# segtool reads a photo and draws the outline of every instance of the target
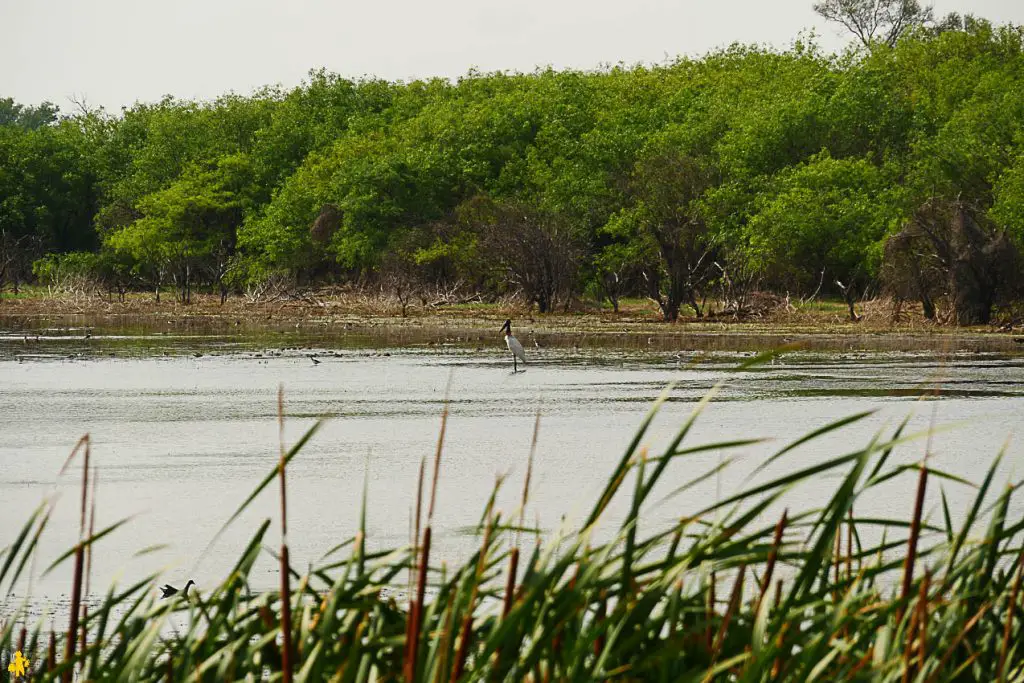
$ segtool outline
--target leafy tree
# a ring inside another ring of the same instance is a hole
[[[636,253],[644,261],[647,254],[657,253],[660,258],[658,270],[644,272],[649,294],[659,305],[666,321],[675,321],[683,304],[689,304],[699,318],[704,314],[697,298],[711,275],[716,245],[699,208],[699,200],[715,179],[715,170],[708,161],[679,151],[671,137],[665,137],[652,144],[637,162],[629,184],[629,194],[633,203],[613,218],[607,230],[629,242],[638,242],[640,246]]]
[[[114,251],[130,255],[142,270],[153,275],[158,294],[164,277],[169,275],[179,288],[182,303],[190,303],[193,283],[198,273],[206,271],[208,278],[220,285],[223,301],[225,278],[229,272],[236,245],[236,233],[251,193],[251,168],[245,155],[231,155],[221,159],[212,167],[193,166],[177,181],[167,188],[146,196],[139,203],[140,218],[108,236],[107,243]]]
[[[27,130],[35,130],[56,123],[59,115],[59,108],[51,102],[44,102],[36,106],[19,104],[11,98],[0,98],[0,126],[15,126]]]
[[[12,282],[16,291],[19,282],[29,276],[31,262],[46,253],[93,249],[98,244],[91,220],[97,207],[96,178],[91,162],[92,143],[77,120],[67,119],[59,123],[30,129],[18,126],[0,126],[0,282],[6,279]]]
[[[772,189],[759,197],[757,210],[746,227],[747,249],[752,265],[776,286],[808,293],[824,281],[834,284],[847,300],[851,320],[857,321],[854,305],[856,297],[877,273],[883,240],[899,217],[899,201],[889,189],[889,179],[884,171],[863,160],[836,160],[827,155],[816,156],[806,163],[780,173],[772,182]]]
[[[1024,152],[1020,152],[1017,156],[1012,166],[1006,169],[1001,175],[995,186],[995,202],[990,215],[1011,237],[1019,248],[1024,249]]]
[[[30,265],[48,253],[99,251],[98,271],[111,287],[174,285],[187,301],[193,286],[232,287],[272,281],[287,284],[414,282],[420,299],[453,300],[476,294],[489,298],[515,291],[547,311],[584,292],[616,302],[625,295],[647,295],[670,321],[686,306],[703,316],[709,294],[717,291],[726,311],[740,312],[756,287],[786,292],[843,294],[851,305],[857,296],[883,281],[899,299],[931,297],[931,311],[967,310],[956,292],[986,290],[950,284],[957,278],[924,232],[907,229],[916,220],[950,234],[954,207],[963,206],[976,244],[1021,249],[1020,168],[1024,128],[1024,29],[958,16],[931,23],[930,10],[908,0],[822,0],[818,12],[848,25],[869,48],[828,55],[803,37],[785,51],[739,45],[653,67],[619,66],[588,71],[541,69],[531,73],[469,73],[455,81],[348,80],[321,69],[290,91],[274,87],[200,103],[174,99],[138,104],[115,115],[86,109],[62,118],[51,104],[29,107],[0,99],[0,278],[16,284],[32,276]],[[1016,292],[1007,274],[990,297],[998,305]],[[917,284],[892,280],[893,272],[922,274]]]

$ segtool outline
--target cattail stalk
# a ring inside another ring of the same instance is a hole
[[[847,535],[847,546],[846,565],[847,581],[852,582],[853,577],[852,560],[854,544],[854,515],[853,506],[851,505],[848,512]]]
[[[279,469],[280,491],[281,528],[280,578],[281,584],[282,679],[283,683],[291,683],[292,677],[291,656],[292,652],[290,579],[289,572],[290,567],[287,540],[286,454],[284,443],[284,417],[283,384],[278,387],[278,413],[280,450]]]
[[[711,672],[723,646],[727,633],[728,628],[734,615],[739,608],[742,596],[746,567],[745,565],[741,565],[739,569],[727,609],[719,628],[713,647],[708,676],[705,680],[709,681],[711,676]]]
[[[489,515],[485,530],[474,581],[466,613],[463,619],[460,635],[460,642],[456,657],[456,662],[451,677],[451,683],[455,683],[463,676],[471,642],[472,632],[471,628],[479,587],[483,577],[493,522],[493,518]]]
[[[781,653],[785,641],[785,637],[788,627],[788,623],[783,623],[779,631],[776,641],[776,647],[780,652],[776,657],[773,663],[771,674],[772,680],[777,679],[782,669],[782,660]],[[777,612],[781,604],[783,584],[783,579],[779,578],[776,583],[776,588],[774,602],[774,610]]]
[[[928,472],[925,461],[921,466],[915,502],[914,514],[912,519],[902,582],[900,606],[897,613],[897,625],[902,621],[909,598],[913,580],[914,569],[923,513],[923,509],[928,478]]]
[[[928,592],[931,578],[930,572],[926,572],[920,586],[918,602],[918,636],[917,640],[918,648],[918,665],[919,669],[923,669],[926,659],[928,627]]]
[[[1018,596],[1024,571],[1024,549],[1018,558],[1016,574],[1007,605],[1006,616],[1006,620],[996,676],[999,683],[1004,682],[1004,670],[1009,648]]]
[[[595,618],[595,627],[599,627],[606,619],[607,607],[607,595],[605,591],[602,591]],[[603,653],[605,645],[605,636],[602,634],[595,639],[594,648],[594,653],[598,658]]]
[[[404,656],[404,661],[408,662],[411,655],[410,651],[413,639],[414,613],[416,609],[415,605],[414,578],[418,574],[417,570],[419,559],[418,555],[419,551],[422,505],[422,497],[425,474],[425,458],[421,458],[417,482],[417,488],[415,512],[415,521],[412,527],[411,561],[409,570],[408,583],[409,608],[406,626],[406,636]]]
[[[70,621],[68,631],[66,635],[66,647],[65,662],[71,663],[75,658],[79,621],[79,616],[81,612],[82,588],[87,502],[90,449],[90,437],[87,433],[78,444],[84,446],[83,480],[81,486],[81,506],[79,542],[76,547],[70,611]],[[62,675],[63,683],[71,683],[73,676],[73,666],[69,665]],[[71,457],[78,451],[77,445]]]
[[[783,514],[776,526],[774,533],[772,546],[767,559],[765,573],[761,583],[760,592],[754,608],[753,614],[755,619],[760,610],[761,606],[770,588],[772,579],[783,537],[784,531],[788,521],[788,508]]]
[[[46,672],[51,672],[56,668],[56,635],[52,628],[49,635],[49,640],[47,652]]]
[[[448,389],[446,389],[445,402],[435,456],[430,500],[428,507],[427,522],[423,536],[423,542],[418,569],[416,596],[411,615],[407,642],[406,659],[404,666],[405,680],[409,683],[413,683],[416,679],[418,664],[420,633],[432,536],[432,519],[436,501],[436,495],[440,464],[449,412]]]
[[[87,646],[88,597],[91,589],[91,571],[92,543],[86,548],[85,571],[85,591],[82,606],[82,618],[81,641],[80,648],[83,654],[87,651]],[[96,493],[98,485],[98,469],[93,467],[92,490],[90,505],[88,536],[90,538],[94,537],[94,532],[96,509]]]
[[[713,621],[716,615],[715,610],[715,606],[716,598],[715,593],[716,573],[711,571],[710,581],[708,589],[707,612],[706,617],[707,621],[705,637],[706,645],[709,654],[713,652],[714,644]]]

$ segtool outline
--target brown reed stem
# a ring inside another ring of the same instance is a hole
[[[412,682],[416,680],[416,675],[420,635],[420,624],[424,599],[432,533],[431,526],[429,522],[424,531],[421,552],[421,557],[418,567],[418,573],[416,593],[416,598],[413,604],[413,610],[410,616],[409,637],[406,660],[404,668],[406,681]]]
[[[405,665],[406,681],[412,683],[416,678],[421,623],[432,533],[432,519],[435,506],[440,464],[449,412],[449,394],[451,382],[450,375],[445,393],[445,401],[442,415],[441,426],[436,449],[430,499],[428,507],[427,523],[423,536],[423,543],[417,578],[416,599],[413,608],[407,643],[407,655]]]
[[[52,672],[56,666],[56,633],[51,629],[49,636],[49,640],[47,652],[46,672]]]
[[[83,479],[82,483],[80,529],[80,537],[75,552],[75,563],[73,579],[69,627],[66,637],[66,647],[65,662],[71,663],[75,656],[81,606],[85,535],[90,451],[90,437],[87,433],[79,443],[84,445]],[[62,679],[65,683],[71,683],[74,667],[69,665],[63,674]],[[73,456],[79,446],[76,446]]]
[[[848,511],[847,534],[847,546],[846,565],[847,581],[852,583],[853,577],[852,559],[854,546],[854,515],[852,503]]]
[[[438,662],[435,668],[433,683],[439,683],[444,680],[443,674],[448,666],[449,651],[451,650],[451,643],[454,642],[453,625],[456,610],[453,608],[445,610],[445,619],[440,638],[441,644],[438,650]]]
[[[415,521],[413,529],[411,560],[408,582],[409,610],[409,617],[406,624],[406,637],[404,659],[407,663],[410,655],[410,649],[413,638],[413,621],[412,616],[415,610],[414,577],[417,573],[420,531],[421,527],[422,497],[425,474],[425,457],[421,459],[418,475],[415,514]]]
[[[284,442],[284,413],[283,384],[280,384],[278,394],[278,412],[280,455],[279,464],[281,527],[281,542],[280,565],[281,589],[282,675],[282,683],[291,683],[292,677],[291,657],[292,649],[291,629],[290,582],[289,570],[290,568],[287,538],[286,454]]]
[[[420,536],[421,524],[422,504],[423,486],[425,478],[425,457],[421,458],[418,476],[415,513],[415,518],[413,542],[413,550],[414,562],[418,552],[418,545]]]
[[[88,606],[87,602],[83,601],[82,607],[81,626],[79,634],[80,639],[79,650],[83,656],[87,650],[87,630]]]
[[[842,533],[841,526],[837,526],[835,536],[835,547],[833,559],[834,579],[834,584],[833,599],[834,603],[839,604],[841,596],[839,586],[841,579],[842,553]]]
[[[709,682],[712,677],[712,672],[716,663],[725,639],[731,620],[739,607],[741,600],[746,569],[746,565],[741,565],[739,569],[726,612],[720,625],[714,642],[709,669],[707,676],[704,680]]]
[[[1007,607],[1006,620],[997,671],[996,675],[998,683],[1003,683],[1004,679],[1004,670],[1009,647],[1018,596],[1024,571],[1024,549],[1018,557],[1016,574]]]
[[[939,680],[940,675],[963,639],[973,628],[991,606],[991,604],[985,603],[979,610],[967,623],[961,631],[954,639],[930,677],[927,679],[927,683],[934,683]],[[967,660],[971,661],[981,653],[976,653]]]
[[[911,614],[906,634],[903,655],[903,674],[902,679],[903,683],[909,683],[913,678],[914,667],[913,663],[914,643],[915,637],[918,630],[920,614],[916,608]]]
[[[853,679],[854,675],[866,666],[873,659],[874,653],[874,646],[870,645],[864,654],[850,670],[846,677],[849,679]]]
[[[446,388],[445,404],[442,414],[442,418],[435,456],[430,499],[428,509],[427,521],[430,525],[435,507],[437,487],[441,458],[446,430],[446,426],[449,413],[449,408]]]
[[[520,534],[525,522],[525,514],[532,474],[533,464],[541,416],[539,407],[536,414],[528,459],[528,463],[521,500],[518,528],[515,532],[515,540],[509,556],[509,567],[502,611],[502,620],[506,619],[511,609],[514,598],[520,551]],[[501,649],[499,645],[495,650],[495,662],[501,662]]]
[[[906,641],[903,645],[903,675],[902,682],[906,683],[913,678],[913,664],[911,660],[913,649],[913,641],[914,631],[918,630],[918,610],[914,610],[910,615],[910,622],[907,626],[906,633]]]
[[[91,571],[92,543],[86,547],[85,572],[85,589],[82,607],[82,623],[80,649],[83,655],[87,649],[88,598],[91,590]],[[94,534],[98,480],[98,468],[94,467],[93,472],[88,531],[88,537],[92,538]]]
[[[753,613],[755,620],[759,613],[762,604],[770,588],[773,575],[782,541],[784,530],[788,521],[788,509],[786,509],[776,526],[773,538],[772,546],[767,559],[765,573],[761,583],[760,592]]]
[[[554,659],[560,654],[562,646],[562,637],[564,628],[564,624],[559,624],[556,629],[552,642],[552,663],[545,671],[543,679],[544,683],[549,683],[554,663]],[[576,563],[576,570],[570,580],[568,586],[568,591],[573,591],[582,572],[583,567],[583,563],[589,556],[590,549],[588,545],[584,550],[583,560]],[[539,529],[539,519],[537,526]]]
[[[595,617],[595,626],[602,624],[605,621],[607,612],[607,592],[602,590]],[[596,657],[600,657],[604,650],[605,646],[605,636],[602,634],[596,638],[594,645],[594,653]]]
[[[926,571],[920,586],[917,609],[919,614],[918,619],[918,669],[923,669],[926,659],[926,655],[928,628],[928,594],[931,578],[930,571]]]
[[[913,580],[914,568],[916,561],[917,549],[923,513],[923,508],[928,479],[927,460],[927,452],[926,459],[921,466],[915,502],[914,514],[912,519],[901,589],[901,597],[900,604],[897,614],[897,626],[903,619],[908,602]]]
[[[281,613],[282,645],[282,680],[286,683],[290,683],[292,679],[291,660],[292,645],[291,632],[291,611],[290,602],[291,598],[289,576],[289,550],[287,544],[282,544],[280,562],[282,608]]]
[[[715,615],[715,603],[716,599],[715,595],[716,573],[711,572],[708,594],[706,620],[705,644],[709,654],[713,652],[714,641],[713,626],[713,622]]]
[[[466,612],[461,627],[459,648],[457,652],[456,663],[450,681],[454,683],[461,678],[464,672],[471,642],[473,615],[480,585],[486,564],[487,550],[489,546],[493,520],[489,513],[478,561],[474,582]]]
[[[510,551],[508,574],[505,589],[505,593],[502,614],[503,619],[507,618],[511,610],[514,597],[520,550],[517,546]]]
[[[781,604],[783,584],[783,579],[779,578],[776,583],[776,589],[773,608],[777,612]],[[771,679],[774,680],[778,677],[782,667],[782,659],[780,653],[774,660],[771,672]],[[776,648],[781,652],[785,639],[785,635],[788,628],[788,623],[784,623],[781,627],[776,642]]]

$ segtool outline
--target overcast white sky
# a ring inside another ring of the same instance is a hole
[[[483,70],[531,70],[537,66],[590,68],[609,63],[659,62],[679,54],[696,55],[735,42],[788,46],[803,29],[815,29],[825,49],[840,49],[849,39],[834,27],[823,24],[813,12],[811,0],[401,0],[0,0],[0,96],[31,104],[50,99],[67,111],[69,95],[84,96],[90,105],[101,105],[113,111],[137,101],[153,101],[168,93],[183,98],[211,98],[228,91],[246,93],[264,84],[296,85],[311,68],[323,67],[349,77],[368,75],[405,80],[434,76],[456,77],[473,67]],[[968,11],[998,23],[1024,23],[1024,0],[936,0],[936,14]]]

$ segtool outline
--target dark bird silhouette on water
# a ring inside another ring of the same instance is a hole
[[[308,356],[315,366],[316,365],[320,364],[321,361],[315,356],[313,355]]]
[[[162,592],[161,598],[167,598],[179,593],[178,589],[168,584],[167,584],[160,588]],[[181,592],[182,596],[187,597],[190,586],[196,583],[190,579]]]

